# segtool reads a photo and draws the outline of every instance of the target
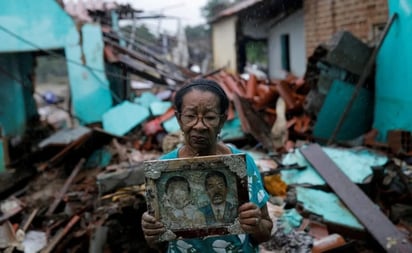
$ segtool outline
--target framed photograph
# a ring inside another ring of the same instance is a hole
[[[149,161],[144,161],[144,169],[146,184],[146,197],[148,212],[165,225],[166,231],[159,239],[159,241],[168,241],[176,239],[204,237],[213,235],[236,234],[243,234],[238,218],[238,209],[240,205],[249,201],[246,168],[246,159],[244,154],[231,154],[229,155],[221,155]]]

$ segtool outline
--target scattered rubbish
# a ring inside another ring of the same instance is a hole
[[[407,252],[411,247],[412,219],[410,214],[412,209],[412,138],[409,129],[391,129],[384,133],[385,139],[380,138],[381,129],[373,129],[374,109],[376,97],[372,69],[378,46],[370,47],[348,31],[339,31],[327,43],[319,45],[309,58],[305,75],[301,78],[285,71],[282,79],[273,79],[263,71],[247,65],[244,73],[237,74],[223,67],[202,75],[198,65],[179,64],[176,59],[187,62],[186,44],[176,40],[173,61],[162,55],[163,48],[158,48],[140,38],[133,40],[121,33],[113,22],[114,18],[127,19],[138,16],[143,11],[134,9],[129,5],[107,4],[78,5],[70,1],[66,4],[67,20],[78,22],[81,43],[65,49],[65,53],[79,59],[76,67],[70,66],[71,97],[63,97],[49,90],[41,96],[43,104],[36,115],[20,114],[21,118],[34,119],[20,124],[15,136],[1,130],[0,143],[0,249],[9,252],[16,250],[27,252],[151,252],[143,236],[140,226],[141,215],[146,211],[144,161],[157,159],[163,154],[181,146],[184,140],[173,104],[174,92],[194,78],[201,77],[216,81],[230,99],[227,120],[218,136],[221,141],[238,147],[252,155],[261,173],[263,185],[270,196],[268,204],[269,214],[274,223],[270,240],[260,245],[261,252],[315,252],[336,251],[363,252],[359,245],[367,252],[383,250],[389,252]],[[58,108],[63,114],[51,116],[60,103],[69,102],[73,110]],[[18,105],[28,111],[33,101],[26,99]],[[101,29],[88,23],[101,22]],[[391,27],[396,14],[387,25],[385,31]],[[99,72],[103,65],[108,67],[106,73]],[[104,60],[94,56],[101,51]],[[90,86],[84,85],[84,80],[91,81]],[[262,1],[246,1],[248,5]],[[17,128],[6,125],[8,130]],[[184,40],[183,32],[178,37]]]

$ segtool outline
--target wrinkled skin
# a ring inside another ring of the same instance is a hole
[[[192,126],[185,125],[178,116],[178,121],[185,138],[185,147],[193,152],[192,156],[196,154],[199,155],[208,155],[216,152],[217,138],[218,134],[223,126],[225,118],[221,118],[218,125],[214,126],[207,126],[202,120],[198,120],[196,124]],[[220,101],[216,95],[210,92],[205,92],[197,90],[192,90],[183,97],[182,113],[191,113],[205,117],[212,115],[220,115],[219,107]]]

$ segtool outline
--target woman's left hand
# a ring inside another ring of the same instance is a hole
[[[257,232],[259,228],[259,224],[262,217],[261,215],[261,211],[258,206],[253,203],[249,202],[244,204],[239,207],[239,221],[243,230],[247,233],[253,233]]]
[[[246,233],[251,234],[255,241],[258,243],[266,241],[270,238],[273,224],[269,216],[266,205],[260,208],[254,203],[249,202],[244,204],[239,207],[239,221],[242,228]]]

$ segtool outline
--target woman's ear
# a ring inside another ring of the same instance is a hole
[[[226,121],[228,117],[228,113],[226,111],[222,116],[224,120],[224,123]]]
[[[219,127],[221,128],[219,129],[222,129],[225,122],[226,122],[228,116],[226,111],[225,113],[221,115]]]

